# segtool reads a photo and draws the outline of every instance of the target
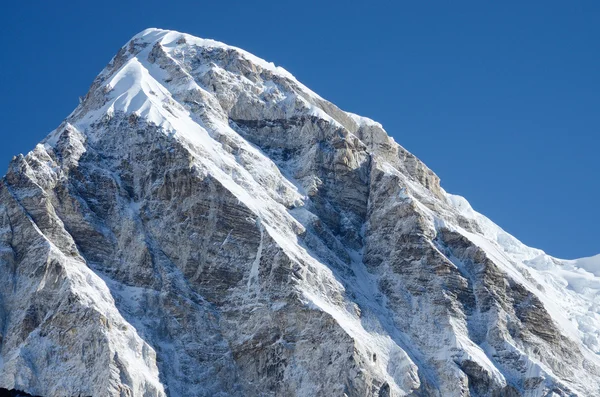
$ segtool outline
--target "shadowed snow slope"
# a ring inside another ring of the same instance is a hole
[[[564,396],[600,395],[600,257],[565,262],[526,246],[471,208],[464,198],[446,193],[433,172],[388,136],[379,123],[341,110],[303,86],[288,72],[237,48],[172,31],[147,29],[128,41],[95,80],[83,101],[67,119],[28,155],[15,157],[0,185],[0,315],[1,347],[0,386],[45,396]]]

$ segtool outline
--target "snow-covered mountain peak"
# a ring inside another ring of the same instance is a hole
[[[0,386],[42,395],[247,396],[536,396],[595,395],[600,389],[600,279],[597,273],[597,257],[573,261],[558,260],[520,242],[470,206],[467,199],[444,192],[435,173],[391,138],[377,122],[343,111],[308,89],[285,70],[235,47],[168,30],[148,29],[133,37],[100,73],[78,107],[58,128],[29,154],[15,158],[0,186],[0,277],[8,282],[0,285]]]
[[[244,50],[215,40],[199,38],[191,35],[171,30],[166,30],[154,28],[149,28],[135,35],[128,43],[129,46],[131,43],[142,42],[151,45],[159,44],[164,47],[175,50],[179,47],[179,51],[185,51],[186,45],[205,48],[205,49],[218,48],[228,51],[233,51],[257,66],[290,79],[297,80],[288,71],[281,67],[275,66],[272,62],[268,62]]]
[[[119,52],[107,67],[101,72],[81,106],[86,110],[88,121],[98,116],[90,113],[86,106],[91,99],[93,108],[98,108],[100,98],[108,96],[109,107],[100,107],[99,114],[117,111],[123,111],[151,117],[154,122],[161,121],[161,117],[156,114],[149,114],[152,103],[161,106],[163,102],[173,100],[175,95],[205,90],[210,91],[216,87],[205,87],[202,82],[205,75],[226,79],[228,84],[233,85],[232,89],[243,89],[254,84],[253,91],[260,87],[263,101],[267,95],[271,102],[286,99],[292,102],[295,98],[290,98],[291,94],[295,96],[314,112],[323,115],[323,111],[313,103],[323,101],[320,97],[300,83],[286,70],[240,49],[212,40],[198,38],[178,32],[158,29],[147,29],[133,37]],[[292,86],[294,92],[281,92]]]
[[[442,198],[438,177],[413,155],[400,146],[386,133],[381,125],[373,120],[343,111],[310,90],[284,69],[242,50],[213,40],[197,38],[180,32],[151,28],[138,33],[122,48],[95,80],[82,102],[66,121],[86,135],[90,130],[93,140],[96,130],[93,125],[106,122],[116,114],[128,114],[141,118],[194,145],[211,145],[211,141],[201,137],[231,127],[231,123],[243,123],[270,120],[313,118],[328,123],[347,139],[353,139],[397,167],[403,168],[421,186]],[[54,143],[61,132],[59,127],[46,141],[49,145]],[[290,138],[316,140],[312,137]]]
[[[203,89],[210,92],[212,87],[202,85],[202,76],[206,74],[227,79],[232,89],[244,89],[253,86],[250,91],[263,90],[256,99],[263,101],[276,102],[288,101],[287,107],[301,106],[314,115],[342,125],[352,131],[361,126],[372,126],[381,128],[381,125],[367,118],[341,111],[302,84],[288,71],[241,49],[214,40],[198,38],[190,35],[174,31],[151,28],[138,33],[123,47],[110,63],[99,75],[84,100],[84,107],[87,113],[86,102],[93,98],[91,107],[98,107],[99,98],[110,93],[113,99],[119,98],[113,109],[143,113],[149,103],[149,95],[163,93],[167,95],[177,92]],[[153,90],[158,85],[163,86],[164,90]],[[87,114],[88,120],[98,115]],[[129,92],[125,97],[121,97],[125,91]]]

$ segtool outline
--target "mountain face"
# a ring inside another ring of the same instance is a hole
[[[309,90],[284,70],[236,48],[172,31],[148,29],[129,41],[98,76],[76,110],[31,153],[14,157],[0,186],[0,386],[42,396],[533,396],[600,396],[600,257],[565,262],[526,246],[472,209],[464,198],[446,193],[431,170],[387,135],[380,123],[343,111]]]

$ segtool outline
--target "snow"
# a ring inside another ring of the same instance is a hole
[[[362,319],[358,316],[352,314],[330,301],[327,294],[320,293],[315,291],[305,290],[304,295],[308,305],[316,309],[321,310],[331,315],[342,328],[355,340],[356,346],[364,356],[369,357],[376,356],[376,361],[372,363],[385,378],[387,378],[393,392],[403,395],[420,384],[417,372],[417,366],[402,348],[382,329],[378,319],[370,318]]]
[[[104,315],[108,322],[114,327],[114,331],[108,334],[111,349],[134,375],[134,393],[145,388],[145,382],[153,385],[155,390],[162,391],[163,386],[159,379],[158,372],[154,358],[155,354],[154,350],[137,334],[136,329],[127,323],[115,306],[111,292],[104,281],[99,276],[89,269],[87,265],[80,260],[65,256],[60,249],[47,239],[50,250],[50,259],[63,263],[64,278],[68,281],[68,287],[74,295],[78,297],[83,305]],[[56,282],[59,277],[58,273],[55,280],[45,280],[38,286],[38,290],[43,289],[43,283],[47,281]],[[82,327],[89,326],[97,327],[97,324],[77,324]]]
[[[528,247],[484,216],[474,211],[466,199],[460,196],[446,194],[447,199],[461,215],[476,221],[482,231],[482,235],[471,233],[457,226],[452,227],[478,245],[508,274],[538,296],[553,318],[567,335],[576,340],[580,340],[593,354],[600,355],[600,255],[574,260],[563,260],[551,257],[538,249]]]
[[[187,34],[171,30],[164,30],[156,28],[149,28],[137,34],[133,39],[142,39],[149,44],[159,42],[166,48],[173,48],[177,46],[177,42],[183,38],[187,42],[201,47],[212,48],[221,48],[234,50],[241,54],[244,58],[266,70],[278,75],[289,79],[295,82],[303,91],[311,96],[322,100],[322,98],[296,79],[292,74],[285,69],[256,56],[255,55],[237,47],[231,46],[215,40],[200,38]]]
[[[581,258],[574,260],[567,260],[563,261],[564,263],[572,266],[575,268],[580,268],[588,272],[592,273],[595,277],[600,277],[600,254],[592,257]]]
[[[360,126],[374,126],[383,129],[383,127],[380,123],[373,120],[369,118],[352,113],[348,112],[345,113],[352,118],[352,120]]]
[[[259,283],[258,276],[259,278],[259,268],[263,249],[264,233],[264,229],[262,225],[261,219],[262,218],[258,217],[256,223],[260,231],[260,240],[256,255],[252,265],[248,279],[248,290],[250,293],[251,285],[253,284],[258,287]]]

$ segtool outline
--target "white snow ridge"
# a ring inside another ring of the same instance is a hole
[[[283,69],[236,48],[172,31],[148,29],[132,38],[97,77],[82,102],[67,119],[28,155],[15,157],[0,185],[0,316],[0,386],[43,396],[572,396],[600,396],[600,256],[567,262],[526,246],[471,208],[464,198],[446,193],[433,172],[388,136],[379,123],[343,111],[312,92]]]

